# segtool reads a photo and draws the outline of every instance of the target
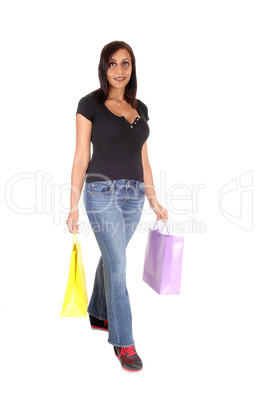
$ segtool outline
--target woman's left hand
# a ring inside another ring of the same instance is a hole
[[[168,213],[167,209],[163,207],[157,202],[156,203],[154,206],[151,206],[152,209],[156,215],[156,219],[159,220],[166,221],[168,218]]]

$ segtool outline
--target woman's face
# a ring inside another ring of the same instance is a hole
[[[132,71],[132,65],[131,61],[130,54],[126,49],[121,48],[114,53],[109,60],[109,67],[107,71],[107,78],[110,86],[116,88],[124,88],[130,80],[131,75]],[[118,80],[117,78],[123,78],[122,80]]]

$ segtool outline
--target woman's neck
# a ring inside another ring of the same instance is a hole
[[[118,100],[118,101],[122,101],[124,98],[124,88],[118,89],[110,88],[108,92],[109,96]]]

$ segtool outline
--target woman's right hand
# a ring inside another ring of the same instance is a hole
[[[73,233],[75,230],[78,234],[79,225],[77,224],[79,217],[79,211],[77,210],[74,212],[70,212],[67,219],[66,223],[68,227],[70,233]]]

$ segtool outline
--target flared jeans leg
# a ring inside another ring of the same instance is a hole
[[[93,290],[88,309],[88,313],[100,319],[109,321],[109,335],[108,342],[116,346],[126,347],[134,344],[132,328],[132,318],[129,297],[126,284],[126,248],[135,231],[140,220],[144,204],[145,192],[143,183],[132,180],[124,180],[117,180],[86,183],[85,187],[84,198],[86,211],[92,228],[100,249],[101,253],[96,272]]]

